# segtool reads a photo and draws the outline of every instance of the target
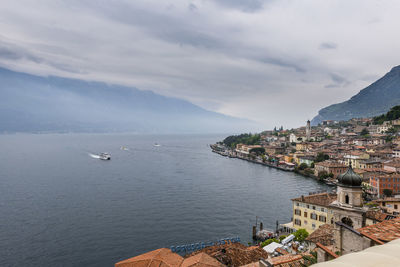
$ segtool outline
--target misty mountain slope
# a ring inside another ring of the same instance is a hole
[[[252,123],[246,120],[234,118],[206,110],[181,99],[167,97],[156,94],[150,91],[145,91],[127,87],[102,83],[56,77],[41,77],[0,68],[0,132],[25,132],[58,131],[87,132],[129,131],[141,133],[204,133],[231,132],[247,130],[246,127],[251,127]]]
[[[377,116],[386,112],[392,107],[400,104],[400,66],[396,66],[388,73],[378,80],[362,90],[356,95],[347,101],[329,106],[320,110],[318,115],[312,120],[312,124],[315,125],[325,120],[347,120],[352,118]]]

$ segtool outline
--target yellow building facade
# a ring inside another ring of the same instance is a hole
[[[292,199],[293,205],[293,226],[296,230],[301,229],[305,229],[310,234],[324,224],[333,224],[333,211],[329,208],[329,204],[337,198],[336,194],[322,193],[307,196],[303,196],[299,198]]]
[[[366,168],[364,161],[370,158],[369,154],[365,153],[359,153],[355,155],[352,155],[352,154],[344,156],[345,163],[348,167],[351,164],[352,167],[356,169],[362,169]]]

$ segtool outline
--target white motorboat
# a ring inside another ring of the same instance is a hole
[[[109,160],[111,159],[111,155],[108,153],[102,152],[104,153],[100,153],[99,155],[99,159],[104,160]]]
[[[156,147],[160,147],[161,145],[157,143],[155,143],[154,146]]]

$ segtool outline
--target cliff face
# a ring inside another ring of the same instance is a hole
[[[387,112],[392,107],[400,104],[400,66],[395,66],[391,71],[375,82],[362,90],[350,99],[342,103],[334,104],[320,110],[317,116],[312,119],[312,124],[316,125],[324,120],[347,120],[352,118],[376,116]]]

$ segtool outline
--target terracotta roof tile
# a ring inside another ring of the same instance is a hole
[[[297,198],[291,200],[293,201],[297,201],[309,204],[319,205],[322,206],[326,206],[330,205],[333,201],[337,200],[337,194],[333,193],[319,193],[321,194],[316,194],[312,195],[304,196]]]
[[[222,263],[228,266],[240,266],[252,263],[262,258],[268,258],[268,253],[258,246],[248,247],[240,243],[232,243],[234,244],[229,244],[207,247],[199,251],[193,253],[186,257],[191,257],[195,255],[203,252],[207,254]]]
[[[386,220],[382,222],[372,225],[361,228],[356,231],[358,231],[363,234],[369,235],[374,237],[384,242],[388,242],[395,239],[400,238],[400,218],[396,218],[391,220]]]
[[[226,266],[221,263],[207,254],[205,253],[200,253],[185,259],[181,265],[181,267],[192,267],[190,266],[197,267],[211,267],[215,266],[219,267]]]
[[[121,261],[115,264],[115,267],[174,267],[179,266],[183,262],[183,258],[179,255],[166,248],[161,248],[138,256]]]
[[[275,267],[299,267],[308,266],[306,261],[303,257],[303,256],[307,256],[312,257],[312,255],[310,254],[296,254],[298,255],[290,254],[286,254],[288,255],[284,255],[268,259],[269,264],[270,262]]]
[[[381,222],[387,219],[388,215],[392,218],[394,217],[380,211],[375,211],[371,210],[366,212],[366,218]],[[398,201],[400,201],[399,199]]]
[[[323,224],[325,225],[322,225],[316,230],[307,237],[306,240],[314,243],[320,243],[325,246],[329,246],[333,244],[333,226],[328,224]]]

